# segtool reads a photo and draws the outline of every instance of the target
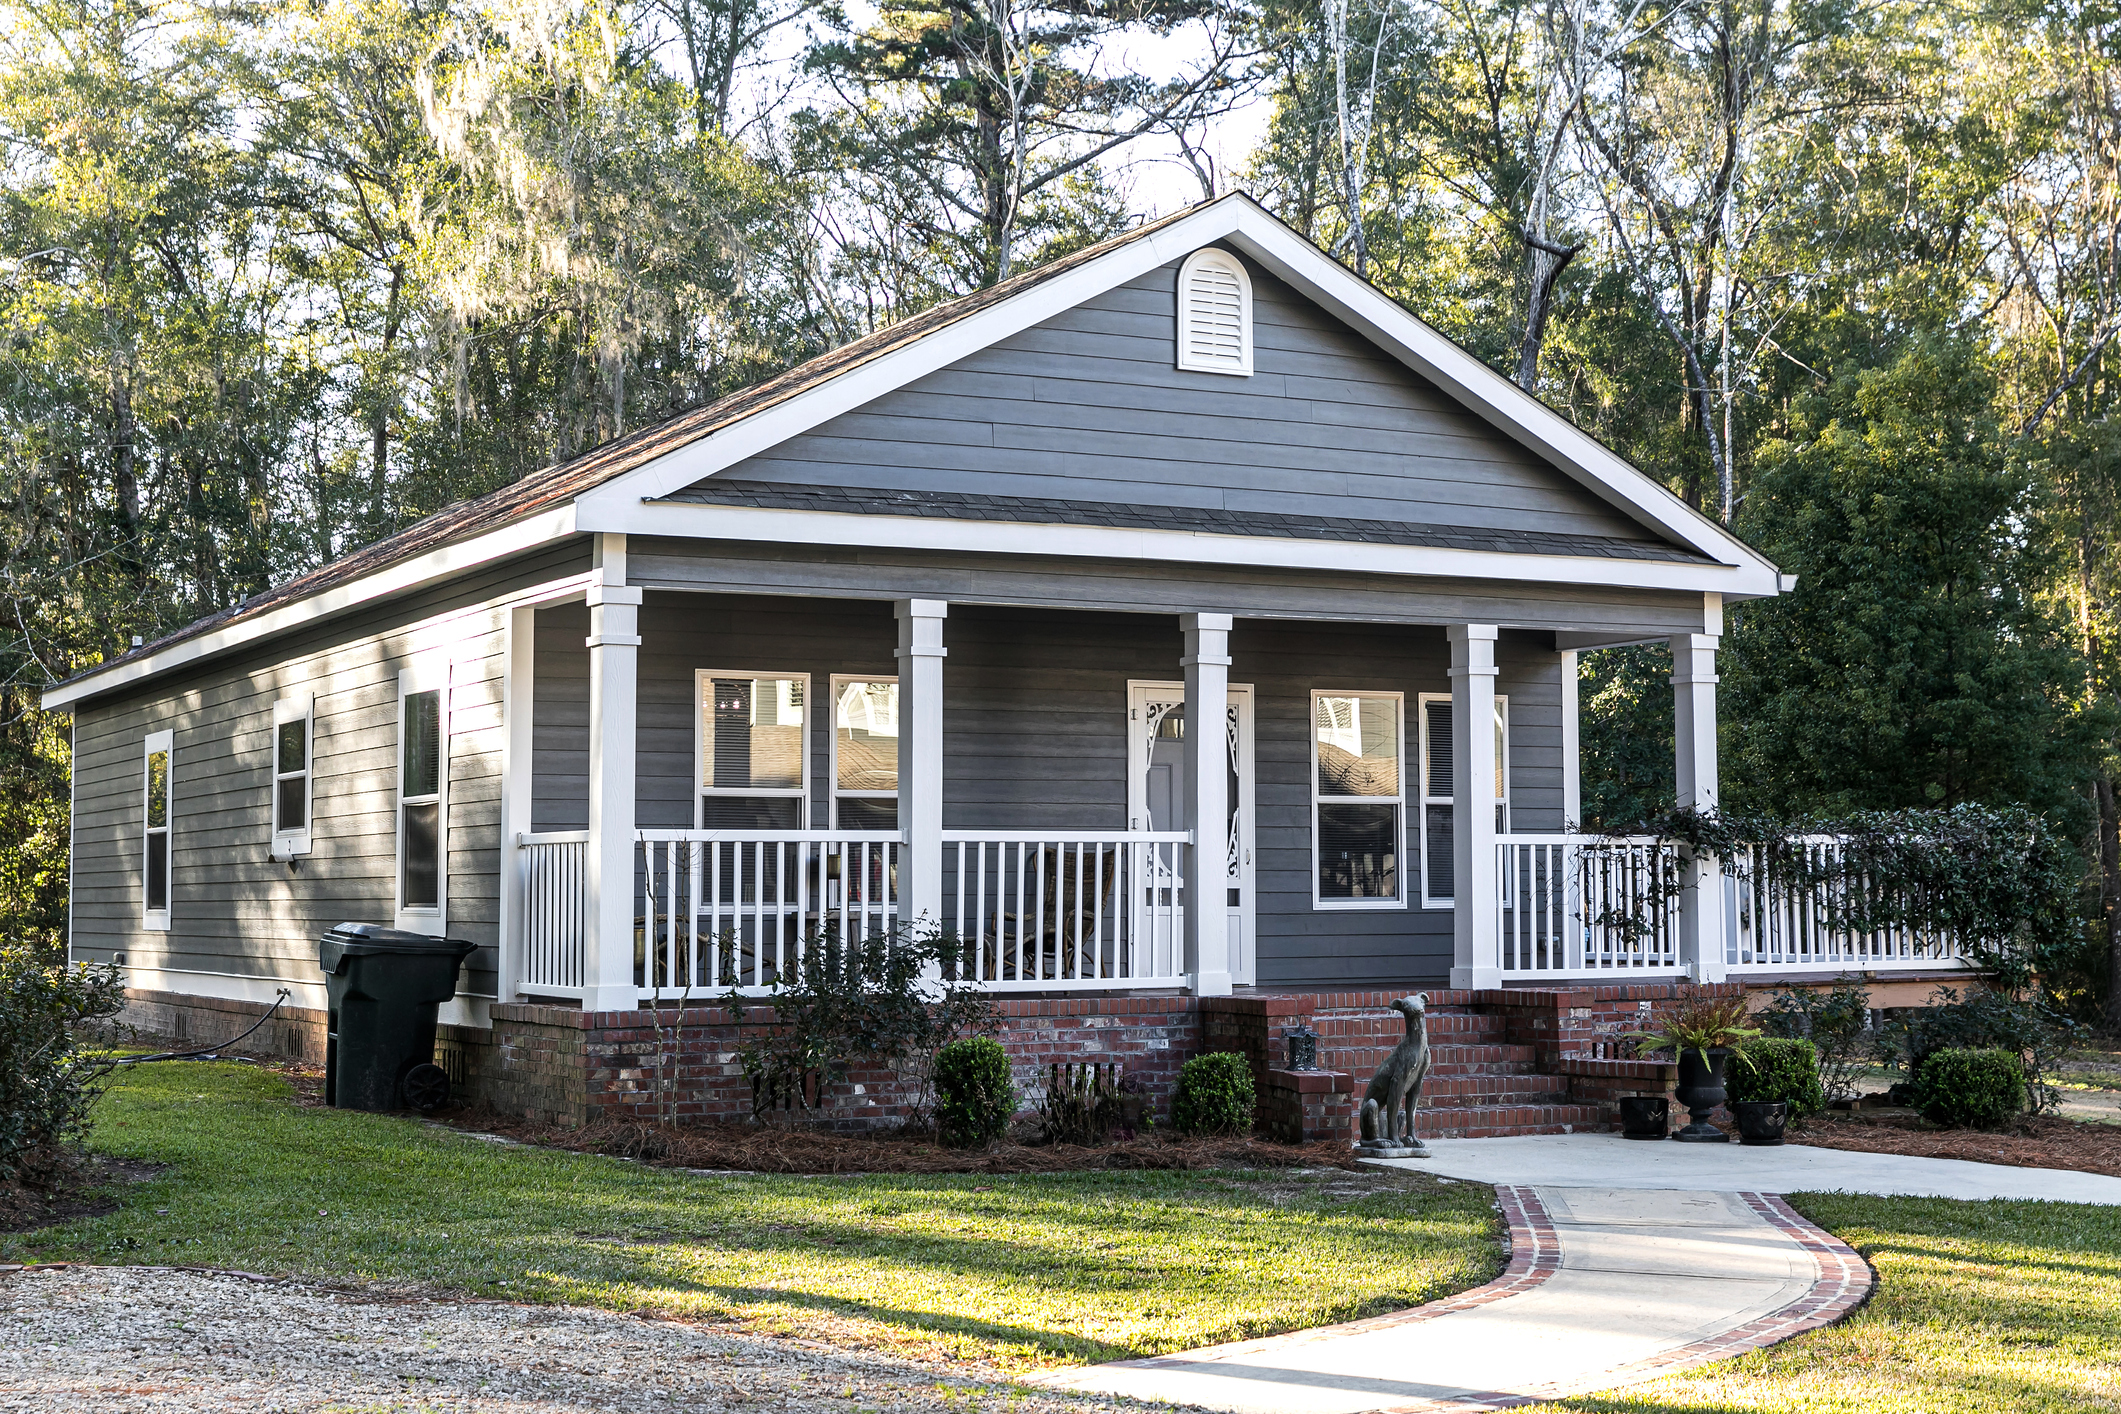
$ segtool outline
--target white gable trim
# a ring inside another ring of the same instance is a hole
[[[613,528],[634,535],[736,540],[748,543],[915,549],[970,553],[1066,556],[1115,560],[1289,569],[1683,591],[1746,598],[1775,595],[1779,585],[1773,568],[1235,535],[1193,531],[964,520],[848,512],[758,508],[662,500],[607,512]]]
[[[1677,543],[1721,562],[1774,578],[1773,564],[1598,442],[1321,252],[1241,193],[1204,206],[1141,238],[862,364],[788,399],[691,442],[583,494],[576,503],[580,530],[626,530],[635,523],[626,508],[665,497],[1125,283],[1219,240],[1234,246],[1440,388],[1472,412],[1636,521],[1656,528]]]
[[[574,533],[574,507],[568,506],[389,565],[373,573],[218,629],[182,640],[156,652],[57,686],[40,699],[45,710],[66,707],[198,660],[340,612],[447,580],[476,567],[552,542]]]

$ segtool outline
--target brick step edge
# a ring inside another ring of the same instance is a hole
[[[1598,1106],[1578,1105],[1494,1105],[1423,1109],[1415,1121],[1415,1133],[1422,1138],[1475,1138],[1599,1131],[1605,1127]]]

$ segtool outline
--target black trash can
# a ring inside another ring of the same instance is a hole
[[[424,935],[370,924],[343,923],[319,939],[319,965],[328,978],[327,1105],[378,1112],[403,1108],[432,1109],[448,1101],[447,1075],[433,1063],[438,1005],[454,997],[460,965],[477,945],[462,940]]]

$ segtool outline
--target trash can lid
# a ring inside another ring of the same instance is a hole
[[[370,923],[348,922],[333,927],[319,938],[319,966],[328,973],[336,973],[346,957],[354,956],[424,955],[443,953],[460,960],[475,950],[477,945],[465,940],[417,933]]]

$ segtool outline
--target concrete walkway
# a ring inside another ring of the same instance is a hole
[[[1754,1348],[1836,1319],[1868,1295],[1872,1275],[1859,1257],[1773,1199],[1749,1194],[1507,1186],[1497,1188],[1514,1243],[1510,1270],[1495,1283],[1452,1299],[1370,1320],[1158,1358],[1048,1373],[1032,1383],[1255,1414],[1360,1414],[1364,1411],[1467,1411],[1492,1409],[1624,1384]]]
[[[2121,1178],[2079,1172],[1976,1163],[1968,1161],[1842,1151],[1791,1144],[1777,1147],[1631,1141],[1608,1133],[1467,1140],[1427,1139],[1431,1159],[1375,1162],[1487,1183],[1636,1189],[1748,1191],[1784,1193],[1805,1191],[1982,1199],[1999,1198],[2121,1205]]]

